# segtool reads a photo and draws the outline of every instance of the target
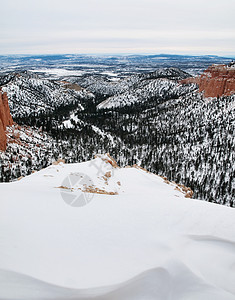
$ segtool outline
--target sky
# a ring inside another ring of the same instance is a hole
[[[226,56],[235,56],[235,0],[117,0],[12,0],[0,0],[1,13],[0,20],[0,54],[83,54],[135,54],[157,54],[161,53],[199,55],[208,54]]]

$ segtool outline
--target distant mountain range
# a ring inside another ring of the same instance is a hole
[[[144,72],[153,71],[157,68],[166,67],[164,68],[176,67],[193,74],[193,75],[205,69],[210,65],[216,63],[221,64],[230,62],[232,58],[222,57],[211,55],[198,56],[165,54],[149,55],[92,55],[70,54],[65,54],[61,55],[0,55],[0,73],[11,71],[18,71],[45,68],[60,68],[70,70],[78,70],[83,71],[86,73],[96,73],[107,71],[113,71],[119,74],[133,74],[137,72]]]

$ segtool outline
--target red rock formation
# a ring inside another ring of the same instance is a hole
[[[9,107],[8,102],[8,98],[6,93],[2,93],[0,90],[0,150],[4,151],[5,149],[6,151],[6,144],[7,140],[6,135],[5,129],[6,131],[6,126],[12,125],[13,123],[12,116],[11,116]]]
[[[7,138],[6,140],[6,135],[3,124],[1,118],[0,121],[0,150],[3,150],[3,152],[6,148],[6,144]]]
[[[204,72],[201,76],[193,78],[188,78],[184,80],[181,81],[182,84],[189,83],[197,83],[199,86],[199,90],[200,92],[204,91],[204,96],[207,97],[219,97],[223,95],[228,96],[234,93],[235,93],[235,67],[234,65],[230,66],[222,65],[212,65],[206,70]]]

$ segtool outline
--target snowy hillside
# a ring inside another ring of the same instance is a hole
[[[16,124],[7,128],[7,137],[8,145],[5,152],[0,151],[0,182],[7,182],[15,180],[22,176],[28,175],[35,171],[46,167],[62,157],[66,162],[83,161],[92,157],[93,153],[97,153],[96,146],[99,145],[99,150],[104,151],[106,147],[115,147],[118,142],[123,148],[124,146],[120,140],[102,131],[96,126],[90,126],[85,122],[81,121],[72,115],[69,119],[63,122],[60,129],[63,134],[63,139],[56,139],[40,128],[25,126],[20,126]],[[76,129],[80,134],[75,136],[70,133]],[[88,132],[90,136],[86,136]]]
[[[107,74],[99,75],[85,75],[80,77],[70,78],[68,79],[77,83],[83,87],[90,91],[96,95],[102,96],[107,98],[115,95],[119,95],[124,93],[128,93],[129,89],[131,91],[140,86],[144,86],[144,85],[148,84],[148,81],[165,78],[177,81],[178,80],[184,79],[190,76],[190,75],[183,71],[176,68],[161,68],[153,72],[143,73],[137,73],[131,76],[118,76],[116,73],[116,76],[111,76],[111,79]]]
[[[105,154],[90,161],[78,164],[55,164],[13,183],[0,183],[0,234],[1,238],[0,257],[0,300],[64,299],[135,300],[146,299],[163,300],[168,299],[235,300],[235,236],[234,209],[196,200],[185,198],[186,189],[155,175],[138,168],[118,168],[114,161]]]
[[[121,107],[127,105],[131,105],[137,103],[141,103],[146,102],[154,98],[158,98],[158,102],[161,102],[166,99],[173,99],[188,93],[196,89],[196,85],[190,85],[184,86],[175,81],[164,78],[165,79],[154,79],[150,80],[140,81],[137,86],[121,94],[116,95],[109,98],[100,103],[97,107],[99,109],[105,108],[108,109],[115,107]]]
[[[9,99],[9,104],[13,117],[21,117],[31,115],[37,113],[48,113],[53,111],[57,108],[62,106],[75,105],[81,110],[83,110],[82,101],[89,99],[93,99],[94,95],[88,92],[84,88],[79,91],[66,88],[66,85],[62,82],[51,81],[46,79],[41,79],[36,75],[30,72],[22,72],[18,74],[11,73],[7,76],[0,78],[0,85],[2,85],[3,91],[7,92]]]

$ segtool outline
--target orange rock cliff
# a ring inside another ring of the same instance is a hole
[[[205,91],[204,92],[204,97],[219,97],[223,95],[228,96],[234,93],[235,93],[235,64],[233,63],[229,65],[214,65],[210,66],[207,70],[205,70],[203,74],[197,77],[193,78],[188,78],[184,80],[181,81],[182,84],[189,83],[194,83],[198,84],[199,88],[199,92]]]
[[[8,98],[6,93],[2,93],[2,91],[0,91],[0,150],[5,151],[6,149],[7,140],[6,135],[6,126],[8,126],[13,125],[13,121],[12,117],[10,113],[10,110],[8,102]]]

